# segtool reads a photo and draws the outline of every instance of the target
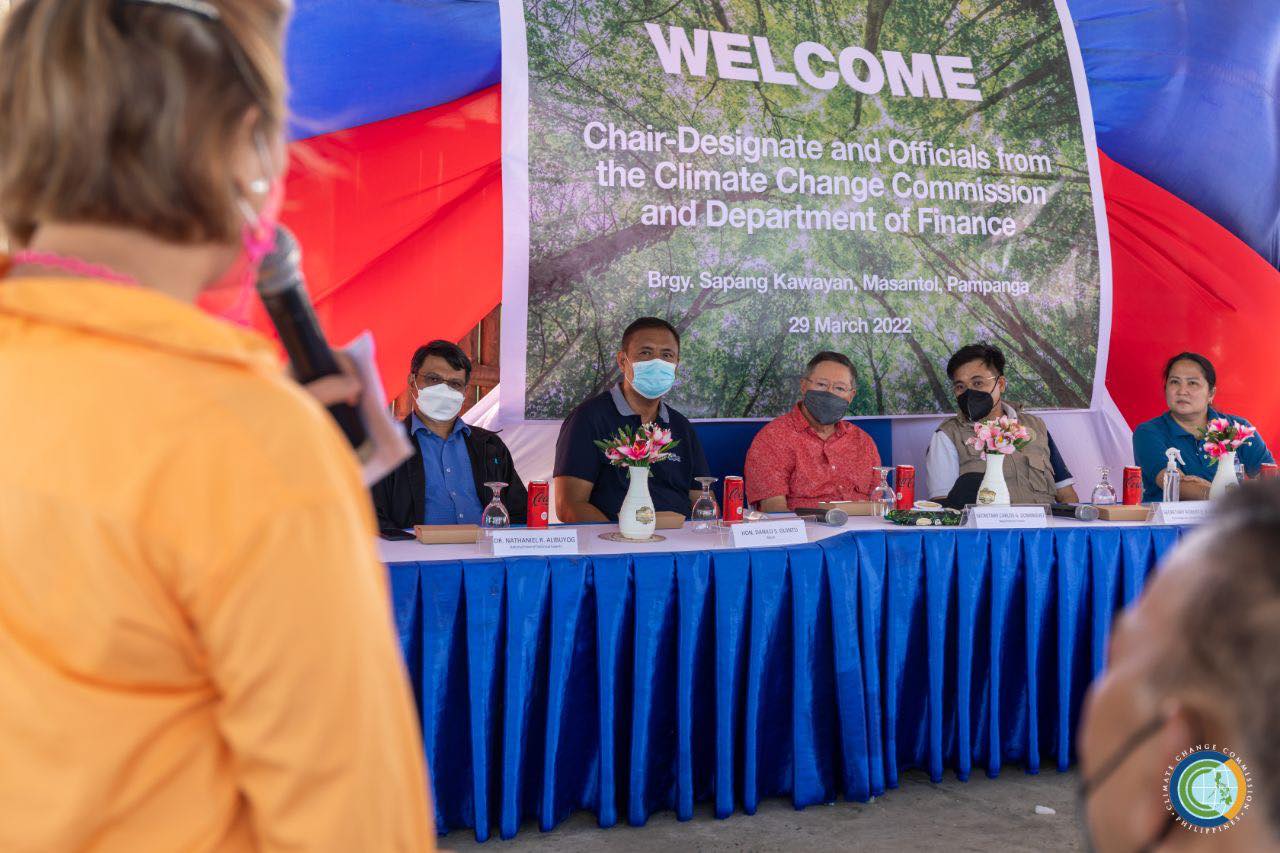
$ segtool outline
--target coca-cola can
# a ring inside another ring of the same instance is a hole
[[[897,465],[895,469],[896,500],[895,505],[896,510],[912,510],[915,502],[915,469],[913,465]]]
[[[723,501],[723,519],[727,522],[741,521],[744,516],[744,479],[740,476],[726,476],[724,480]]]
[[[1280,466],[1274,463],[1262,463],[1260,467],[1259,478],[1260,479],[1275,477],[1280,477]]]
[[[1124,505],[1140,505],[1143,490],[1141,468],[1136,466],[1125,466],[1123,470],[1123,491],[1122,500]]]
[[[544,480],[533,480],[528,483],[528,500],[527,527],[532,528],[544,528],[548,526],[549,518],[549,483]]]

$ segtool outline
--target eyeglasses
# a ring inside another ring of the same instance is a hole
[[[971,378],[968,385],[960,381],[954,381],[952,385],[953,391],[957,394],[963,393],[967,389],[978,391],[987,391],[992,389],[995,385],[1000,377],[996,376],[983,376],[979,375]]]
[[[444,383],[452,390],[458,392],[462,392],[465,387],[465,382],[455,379],[447,380],[435,373],[417,374],[415,378],[418,383],[420,388],[430,387]]]
[[[826,380],[820,380],[816,381],[805,379],[813,389],[822,392],[829,392],[838,395],[845,395],[853,390],[852,386],[846,383],[831,383]]]

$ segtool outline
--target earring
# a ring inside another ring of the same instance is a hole
[[[264,195],[270,190],[271,182],[267,176],[275,173],[274,165],[266,141],[261,132],[255,132],[253,136],[253,143],[265,175],[249,183],[251,191],[259,195]]]

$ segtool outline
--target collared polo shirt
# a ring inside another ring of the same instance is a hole
[[[411,415],[413,432],[421,452],[425,486],[425,525],[450,524],[480,524],[482,509],[477,493],[466,441],[471,428],[458,417],[447,439],[442,439],[428,428],[415,413]]]
[[[1179,449],[1185,464],[1181,468],[1184,475],[1196,476],[1212,482],[1217,466],[1203,449],[1203,443],[1199,437],[1189,432],[1174,419],[1171,413],[1167,412],[1160,416],[1140,424],[1133,432],[1133,450],[1136,464],[1142,469],[1143,489],[1143,501],[1161,501],[1163,494],[1155,478],[1167,465],[1166,451],[1171,447]],[[1244,465],[1247,476],[1256,476],[1262,463],[1274,463],[1272,456],[1260,434],[1255,434],[1237,450],[1237,461]],[[1209,408],[1209,419],[1220,418],[1251,425],[1242,418]]]
[[[748,499],[753,504],[777,496],[786,497],[788,509],[816,506],[820,502],[866,500],[878,481],[872,469],[880,464],[880,457],[873,439],[865,432],[846,420],[837,421],[832,435],[824,439],[811,427],[798,402],[792,410],[768,423],[755,437],[747,453],[744,473]]]
[[[636,430],[641,424],[641,419],[628,404],[618,384],[613,388],[583,402],[563,422],[557,442],[554,475],[574,477],[594,483],[589,502],[611,520],[615,520],[629,486],[629,474],[625,468],[611,465],[593,441],[609,439],[624,425]],[[679,442],[668,459],[650,467],[649,487],[656,511],[677,511],[687,517],[692,513],[689,491],[697,487],[694,478],[707,475],[708,467],[698,436],[687,418],[664,403],[660,403],[657,420],[660,426],[670,429],[674,440]]]

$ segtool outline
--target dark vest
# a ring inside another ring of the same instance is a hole
[[[1009,403],[1016,413],[1018,421],[1030,431],[1032,438],[1030,443],[1020,451],[1007,456],[1002,466],[1012,504],[1049,504],[1055,501],[1056,490],[1050,455],[1047,427],[1041,419]],[[973,423],[956,416],[943,422],[938,429],[950,438],[959,455],[959,474],[982,473],[987,469],[983,454],[965,443],[974,436]]]

